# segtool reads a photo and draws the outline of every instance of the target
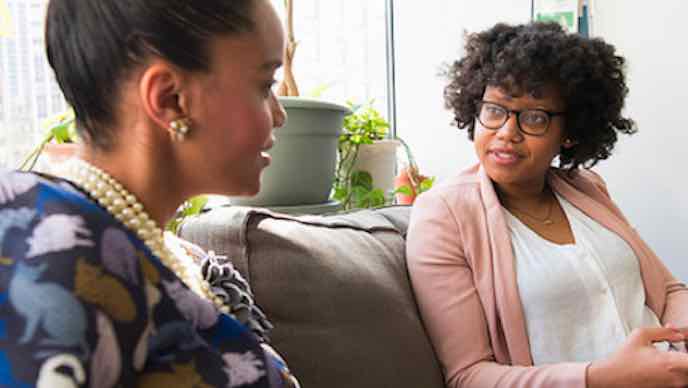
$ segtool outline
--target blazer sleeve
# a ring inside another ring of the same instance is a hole
[[[677,327],[688,328],[688,290],[684,284],[676,279],[672,275],[662,262],[658,260],[658,266],[660,266],[665,275],[664,287],[666,291],[666,299],[664,311],[660,318],[661,322],[665,324],[670,323]]]
[[[493,387],[524,388],[544,388],[567,387],[585,388],[585,380],[587,363],[566,363],[534,367],[513,366],[497,364],[491,345],[485,313],[474,280],[475,276],[465,252],[459,223],[456,215],[443,197],[436,192],[430,191],[420,196],[414,205],[407,237],[407,256],[410,278],[424,324],[445,373],[445,380],[448,387],[485,388]]]

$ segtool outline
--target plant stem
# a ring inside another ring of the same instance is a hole
[[[359,144],[355,143],[345,142],[340,144],[338,148],[339,155],[339,159],[335,176],[336,183],[335,188],[343,189],[346,195],[342,200],[342,206],[345,210],[349,209],[351,204],[353,193],[351,189],[352,187],[351,178],[353,167],[357,158],[359,148]]]
[[[358,155],[358,153],[360,146],[359,144],[353,144],[352,147],[354,149],[349,151],[349,155],[353,155],[348,158],[348,165],[345,171],[345,182],[347,194],[343,205],[345,209],[349,209],[353,195],[351,177],[353,168]]]
[[[19,167],[19,170],[26,171],[32,171],[46,144],[53,140],[54,136],[51,130],[50,132],[44,139],[27,157],[21,164]],[[30,164],[27,169],[27,165]]]
[[[409,168],[418,169],[415,159],[409,146],[404,140],[398,137],[396,137],[396,141],[397,140],[401,143],[404,148],[407,158],[409,164]]]
[[[299,92],[293,72],[293,60],[298,43],[296,42],[293,25],[293,0],[285,0],[285,5],[287,13],[286,18],[287,42],[284,54],[283,62],[283,70],[284,78],[278,88],[277,95],[282,96],[299,96]]]

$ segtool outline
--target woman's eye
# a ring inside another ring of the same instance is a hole
[[[484,110],[489,116],[496,117],[500,116],[504,114],[503,110],[497,107],[491,106],[485,106]]]
[[[276,84],[276,80],[271,80],[263,85],[262,90],[265,97],[267,97],[272,93],[273,89]]]
[[[526,123],[536,125],[540,125],[546,123],[548,120],[547,116],[543,114],[537,113],[530,113],[525,115],[524,115],[523,119]]]

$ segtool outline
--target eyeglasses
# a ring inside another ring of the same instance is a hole
[[[553,117],[565,114],[567,112],[551,112],[539,109],[528,109],[520,111],[511,110],[498,104],[485,101],[478,102],[478,121],[486,128],[492,130],[497,130],[503,127],[509,119],[511,114],[515,114],[520,131],[526,134],[534,136],[542,136],[546,134],[550,126]]]

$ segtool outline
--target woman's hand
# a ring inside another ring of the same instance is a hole
[[[682,341],[670,343],[670,349],[672,349],[679,352],[688,353],[688,337]],[[688,335],[688,327],[677,327],[671,323],[667,323],[663,326],[666,327],[671,328],[684,334],[684,335]]]
[[[644,388],[683,387],[688,386],[688,354],[671,351],[661,351],[655,348],[652,343],[666,341],[672,342],[685,341],[685,336],[681,331],[672,327],[662,327],[658,328],[647,328],[634,330],[620,349],[608,359],[594,362],[589,367],[587,373],[587,388],[608,388],[625,387]]]

